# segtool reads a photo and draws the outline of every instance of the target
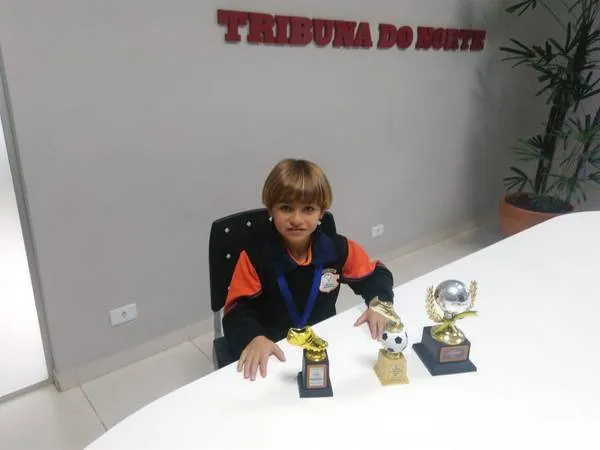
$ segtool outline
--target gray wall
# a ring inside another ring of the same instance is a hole
[[[264,0],[255,2],[188,0],[0,0],[0,36],[33,231],[55,367],[58,372],[90,363],[208,317],[207,240],[212,219],[238,210],[258,206],[261,185],[270,167],[282,157],[308,157],[324,167],[334,185],[334,212],[342,232],[363,243],[371,253],[383,253],[496,211],[509,146],[521,131],[540,122],[531,109],[531,82],[500,62],[496,49],[508,26],[497,1],[353,1],[289,0]],[[372,49],[368,51],[234,45],[223,42],[224,29],[216,24],[217,7],[369,21],[374,31],[379,22],[416,25],[488,27],[487,49],[480,53],[442,53]],[[110,328],[108,310],[132,302],[138,303],[139,319],[125,327]],[[375,241],[370,238],[371,225],[385,223],[385,234]]]

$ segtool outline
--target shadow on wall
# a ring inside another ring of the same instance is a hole
[[[504,192],[503,181],[513,158],[513,147],[519,137],[526,136],[540,128],[547,112],[543,99],[535,97],[538,85],[533,73],[523,70],[514,70],[510,62],[501,61],[504,56],[499,47],[507,44],[510,38],[524,39],[530,41],[544,39],[556,24],[548,19],[545,14],[531,14],[520,17],[513,16],[504,10],[515,1],[500,1],[489,4],[488,10],[473,7],[475,0],[464,3],[461,18],[465,27],[484,28],[487,32],[486,47],[477,70],[471,94],[474,100],[471,110],[469,141],[470,156],[467,160],[468,167],[466,173],[472,174],[464,184],[465,190],[466,214],[471,214],[475,211],[487,211],[495,216],[500,198]]]

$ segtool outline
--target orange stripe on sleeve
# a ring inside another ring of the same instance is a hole
[[[250,297],[258,295],[262,290],[262,288],[259,277],[246,252],[242,250],[233,273],[224,307],[224,312],[227,313],[238,299],[242,297]]]
[[[365,250],[357,243],[349,239],[348,240],[348,253],[346,261],[342,269],[342,277],[346,279],[352,279],[354,280],[361,279],[373,273],[377,264],[377,261],[371,261]]]

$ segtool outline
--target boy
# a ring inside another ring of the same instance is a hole
[[[357,295],[361,295],[368,305],[374,298],[393,303],[393,278],[391,272],[381,263],[371,261],[361,246],[341,235],[328,236],[319,228],[320,220],[333,201],[329,180],[317,165],[305,160],[286,159],[278,163],[268,176],[263,187],[262,200],[269,212],[273,230],[266,242],[255,242],[241,253],[235,267],[224,308],[223,327],[233,357],[238,360],[238,372],[244,371],[244,377],[254,381],[258,367],[262,376],[266,376],[268,359],[272,354],[282,361],[286,359],[281,349],[275,342],[285,337],[289,329],[312,325],[336,314],[335,305],[338,295],[340,282],[347,283]],[[355,322],[355,327],[367,323],[373,339],[379,338],[387,319],[368,308]]]

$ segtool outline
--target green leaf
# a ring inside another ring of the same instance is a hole
[[[525,186],[520,178],[516,177],[505,177],[504,180],[504,185],[506,190],[510,192],[515,192],[519,193],[523,192]]]
[[[559,166],[560,168],[565,169],[573,167],[579,160],[579,152],[574,151],[570,151],[572,152],[569,152],[569,156],[565,157],[560,163]]]
[[[519,159],[519,160],[527,162],[532,161],[537,161],[545,159],[542,153],[544,146],[544,140],[541,135],[537,135],[526,140],[520,139],[518,141],[518,145],[514,147],[515,152]]]
[[[555,176],[557,180],[553,187],[556,191],[558,193],[568,201],[574,200],[579,201],[582,197],[584,191],[583,186],[577,175],[573,173],[573,176]]]
[[[572,41],[572,24],[569,22],[567,26],[566,36],[565,41],[565,48],[563,53],[569,54],[574,47],[574,41]]]
[[[551,38],[550,38],[548,43],[546,43],[547,47],[547,49],[550,45],[549,43],[551,43],[563,54],[564,54],[568,53],[566,51],[555,39]],[[567,42],[568,44],[568,41]]]
[[[522,1],[517,3],[513,5],[506,8],[505,11],[509,13],[513,13],[516,12],[520,16],[529,9],[534,9],[537,5],[537,0],[524,0]]]
[[[533,184],[530,178],[521,170],[511,165],[510,170],[516,173],[518,176],[505,177],[505,186],[507,190],[511,191],[516,189],[518,192],[522,192],[528,185],[530,189],[534,190]]]
[[[590,149],[588,153],[588,163],[597,169],[600,169],[600,143],[590,148]]]
[[[547,61],[552,58],[547,58],[547,55],[545,51],[542,47],[535,45],[534,45],[531,47],[535,54],[537,56],[541,59],[545,61]]]
[[[521,48],[521,50],[519,50],[515,48],[508,47],[502,46],[504,47],[500,47],[500,50],[517,54],[524,55],[531,57],[535,56],[535,52],[529,47],[522,43],[518,40],[512,38],[508,40],[516,45],[516,46]]]
[[[526,57],[530,57],[535,56],[535,55],[529,52],[527,52],[511,48],[502,46],[499,50],[510,53],[513,53],[520,56]]]
[[[569,13],[571,13],[575,8],[581,4],[583,0],[577,0],[571,7],[569,10]]]
[[[543,93],[554,88],[552,85],[553,84],[548,84],[534,94],[537,97],[541,96]],[[553,98],[552,95],[549,100]]]
[[[590,181],[596,184],[600,185],[600,170],[599,172],[595,172],[588,175],[588,181]]]
[[[558,190],[557,187],[560,181],[558,178],[558,176],[550,174],[549,177],[549,179],[555,179],[553,183],[549,184],[547,187],[547,192],[552,192]]]
[[[600,93],[600,87],[599,89],[595,89],[594,91],[589,92],[585,94],[583,94],[582,99],[584,99],[595,96],[596,94]]]

